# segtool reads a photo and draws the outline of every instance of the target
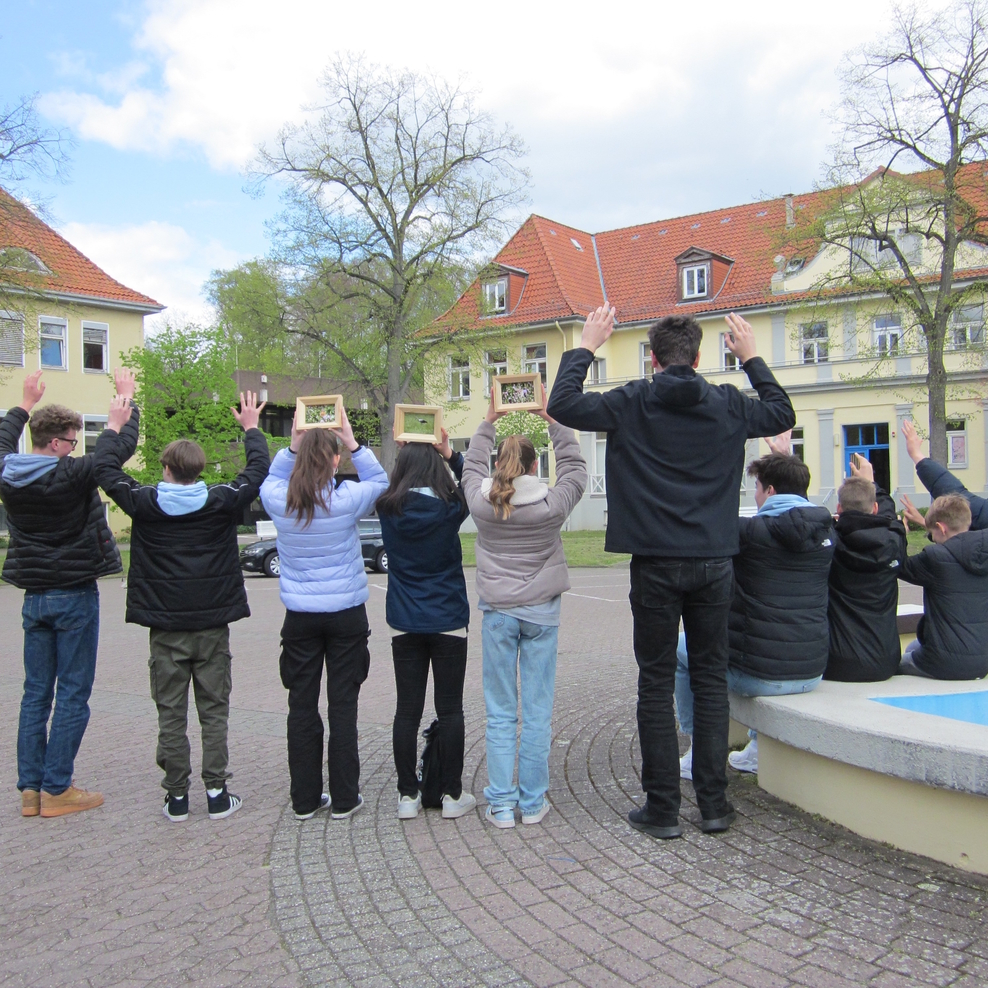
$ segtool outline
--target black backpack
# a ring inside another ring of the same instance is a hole
[[[422,734],[425,741],[419,766],[419,787],[423,808],[441,808],[443,799],[441,765],[441,740],[439,732],[439,722],[437,718]]]

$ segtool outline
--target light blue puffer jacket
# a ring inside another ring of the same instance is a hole
[[[372,511],[377,499],[389,487],[387,474],[369,449],[361,446],[352,456],[360,481],[344,481],[330,494],[328,511],[318,507],[310,525],[304,528],[294,514],[286,515],[286,495],[296,456],[286,449],[281,450],[272,461],[269,473],[261,488],[261,499],[276,528],[280,565],[280,598],[288,610],[331,614],[364,603],[369,595],[357,524],[360,518]]]

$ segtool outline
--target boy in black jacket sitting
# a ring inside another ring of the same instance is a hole
[[[129,454],[118,434],[132,413],[128,400],[113,399],[106,429],[99,437],[94,455],[96,479],[109,496],[133,519],[126,621],[149,627],[151,694],[158,708],[159,731],[156,762],[165,774],[162,784],[167,793],[162,812],[171,821],[186,821],[188,814],[188,789],[191,767],[187,727],[188,689],[192,681],[202,737],[202,770],[210,819],[223,819],[239,809],[242,800],[227,791],[228,767],[227,737],[231,672],[228,623],[250,615],[240,564],[236,528],[245,507],[255,499],[270,466],[266,437],[256,428],[261,410],[251,392],[241,398],[241,411],[231,410],[245,432],[246,468],[232,482],[208,486],[198,478],[205,467],[205,454],[196,443],[182,439],[169,444],[161,453],[164,480],[156,486],[143,486],[121,469]]]
[[[895,504],[884,490],[875,487],[872,464],[856,454],[851,463],[852,474],[838,490],[835,549],[830,571],[828,613],[830,632],[829,656],[825,679],[849,682],[875,682],[887,680],[898,671],[901,655],[897,623],[898,579],[906,552],[906,531],[896,515]]]
[[[934,544],[904,561],[900,578],[924,587],[924,614],[917,631],[917,640],[908,646],[899,669],[900,673],[944,680],[981,679],[988,673],[988,529],[970,531],[972,515],[969,501],[961,494],[948,494],[935,499],[925,518],[911,505],[903,513],[909,521],[925,525]]]

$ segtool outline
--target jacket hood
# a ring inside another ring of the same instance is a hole
[[[413,490],[405,497],[402,515],[388,515],[388,521],[396,532],[406,536],[427,538],[439,529],[452,516],[459,516],[466,511],[463,503],[458,500],[445,501],[433,495],[421,493]]]
[[[4,461],[2,480],[14,487],[24,487],[43,477],[55,468],[60,460],[56,457],[39,454],[22,454],[17,453],[8,455]]]
[[[784,548],[792,552],[808,552],[833,545],[833,518],[828,508],[818,506],[793,508],[777,516],[760,516],[771,536]]]
[[[988,530],[979,530],[957,534],[942,544],[963,568],[973,575],[982,576],[988,575]]]
[[[188,514],[201,509],[206,503],[208,496],[208,490],[205,482],[201,480],[189,485],[176,484],[162,481],[157,484],[157,497],[158,505],[167,515],[176,516]]]
[[[547,485],[536,477],[531,475],[522,475],[513,480],[514,492],[510,499],[511,507],[519,507],[539,502],[547,498],[549,489]],[[481,494],[489,501],[489,493],[493,483],[493,478],[485,478],[481,484]]]
[[[653,375],[653,389],[660,401],[667,405],[675,407],[691,407],[701,403],[709,388],[707,382],[689,365],[671,365],[662,372]]]
[[[834,523],[839,538],[835,557],[845,566],[858,572],[873,572],[898,566],[901,549],[901,537],[898,527],[902,524],[896,519],[854,511],[844,511]]]

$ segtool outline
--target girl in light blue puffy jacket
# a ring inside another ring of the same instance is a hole
[[[279,451],[261,488],[262,503],[276,526],[280,569],[280,594],[287,611],[281,635],[280,674],[289,695],[288,748],[292,803],[297,819],[309,819],[317,810],[331,807],[333,819],[346,818],[361,808],[357,738],[357,704],[360,687],[369,672],[368,629],[365,604],[369,593],[359,539],[358,520],[373,510],[376,500],[388,487],[388,477],[370,450],[356,442],[344,412],[339,437],[327,429],[293,430],[290,449]],[[319,708],[323,664],[327,671],[329,738],[328,752],[329,794],[323,793],[322,760],[324,730]],[[349,448],[360,481],[345,481],[334,490],[332,482],[340,461],[339,441]]]

